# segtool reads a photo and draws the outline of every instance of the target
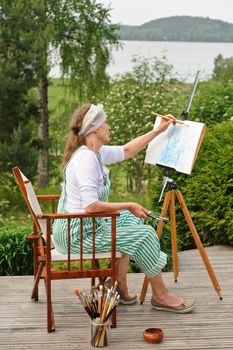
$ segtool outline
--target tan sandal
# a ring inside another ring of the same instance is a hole
[[[174,313],[180,313],[180,314],[184,313],[188,313],[195,309],[197,305],[194,299],[185,299],[184,302],[177,306],[167,306],[159,303],[152,298],[151,301],[151,303],[152,307],[156,309],[156,310],[173,312]]]

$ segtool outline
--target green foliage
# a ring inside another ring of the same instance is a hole
[[[209,125],[229,120],[233,117],[233,108],[232,104],[233,94],[233,81],[232,77],[233,71],[233,59],[232,57],[224,59],[222,55],[218,55],[215,59],[214,63],[213,78],[205,82],[199,83],[198,87],[193,104],[191,112],[191,119],[198,121],[201,121]]]
[[[111,140],[112,144],[125,144],[132,139],[151,130],[154,124],[154,117],[151,113],[152,111],[165,114],[171,112],[176,113],[183,105],[183,101],[180,97],[181,91],[185,89],[182,84],[177,82],[169,82],[169,74],[172,68],[166,62],[165,57],[161,60],[155,58],[151,60],[140,58],[134,60],[135,64],[133,72],[126,74],[112,83],[109,94],[104,102],[105,108],[108,114],[108,120],[111,126]],[[139,154],[122,165],[126,171],[128,182],[128,190],[141,192],[143,187],[143,180],[152,178],[151,167],[146,167],[144,163],[145,153],[144,151]]]
[[[28,173],[31,177],[35,176],[36,170],[36,150],[33,142],[35,131],[35,121],[38,116],[38,108],[36,98],[32,88],[35,84],[34,53],[33,49],[35,40],[35,23],[29,15],[31,1],[26,2],[1,0],[0,5],[0,58],[0,122],[1,126],[0,133],[0,202],[3,203],[2,208],[2,213],[9,209],[13,209],[14,203],[17,203],[14,189],[15,185],[11,171],[12,167],[18,165]],[[27,51],[30,47],[30,53]]]
[[[172,17],[164,18],[153,20],[139,26],[128,26],[122,25],[120,28],[119,33],[121,40],[158,41],[185,41],[190,42],[194,41],[199,42],[233,42],[233,24],[222,21],[199,17],[181,16],[174,16]]]
[[[9,135],[9,143],[0,143],[0,169],[1,173],[4,172],[10,172],[13,166],[17,166],[21,167],[30,178],[34,177],[36,173],[36,159],[37,157],[36,150],[33,146],[32,131],[33,123],[29,123],[23,127],[19,126],[17,130],[15,128],[11,135]]]
[[[23,200],[22,195],[17,184],[16,183],[12,173],[11,173],[6,172],[1,174],[0,183],[1,188],[0,197],[0,219],[6,217],[13,215],[17,215],[19,210],[21,211],[22,210],[26,209],[25,201]]]
[[[233,107],[232,103],[233,95],[233,81],[229,81],[223,85],[223,82],[218,80],[208,80],[210,81],[203,82],[199,84],[193,103],[191,110],[190,117],[191,120],[200,121],[205,123],[209,125],[226,121],[233,117]]]
[[[222,81],[224,83],[228,82],[233,80],[233,57],[231,57],[224,59],[222,55],[220,54],[215,58],[214,62],[213,79]]]
[[[53,29],[49,34],[49,43],[60,52],[61,62],[61,66],[64,76],[68,76],[73,87],[79,98],[79,103],[87,99],[91,99],[93,95],[97,95],[101,90],[106,89],[108,78],[105,71],[110,59],[110,50],[112,46],[118,46],[118,37],[116,33],[118,26],[111,23],[110,18],[110,10],[104,7],[102,4],[92,0],[83,0],[79,1],[67,0],[55,0],[51,2],[47,2],[48,6],[48,14],[45,25],[49,19],[52,24]]]
[[[35,25],[32,18],[28,18],[30,6],[24,2],[15,0],[11,1],[1,0],[0,13],[0,54],[1,58],[0,63],[0,104],[1,142],[8,142],[10,133],[21,124],[27,122],[30,117],[38,115],[35,99],[30,95],[29,91],[35,84],[33,62],[33,57],[29,52],[28,48],[33,49],[35,38]]]
[[[233,128],[233,122],[229,121],[214,125],[208,129],[196,162],[192,175],[188,177],[184,175],[174,174],[173,178],[178,185],[183,195],[187,206],[202,240],[206,245],[223,244],[233,244],[233,160],[232,156],[233,148],[232,138]],[[188,227],[183,215],[179,209],[177,217],[178,235],[181,240],[180,249],[189,249],[194,247],[195,245]],[[160,181],[154,181],[151,187],[150,191],[155,193],[159,192]]]
[[[10,210],[11,214],[17,208],[19,209],[23,204],[22,197],[18,187],[12,173],[11,169],[16,166],[20,167],[29,178],[33,180],[36,174],[36,165],[37,155],[36,150],[33,146],[33,142],[31,138],[31,128],[32,123],[28,123],[27,125],[18,127],[18,130],[14,129],[13,133],[9,137],[9,141],[4,143],[0,143],[0,186],[1,190],[0,195],[0,203],[2,203],[1,214],[6,214]]]
[[[27,226],[24,224],[16,224],[14,217],[9,220],[5,220],[4,222],[0,222],[0,276],[13,275],[27,275],[33,273],[32,244],[26,240],[26,235],[30,234],[31,227]]]

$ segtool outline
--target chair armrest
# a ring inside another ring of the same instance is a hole
[[[59,200],[60,196],[59,194],[55,195],[57,194],[51,195],[53,194],[46,194],[44,195],[37,195],[37,199],[40,200]]]
[[[39,240],[40,236],[38,235],[33,234],[31,235],[26,236],[27,239],[31,241]]]
[[[75,214],[76,213],[68,213],[50,214],[46,214],[48,213],[42,214],[38,214],[36,217],[39,219],[63,219],[82,218],[86,218],[105,217],[111,217],[111,218],[115,217],[120,216],[120,213],[118,212],[104,213],[106,212],[102,213],[92,213],[94,214],[82,213],[84,214],[79,213]]]

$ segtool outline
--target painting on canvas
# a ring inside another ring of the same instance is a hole
[[[192,169],[199,149],[204,135],[205,128],[205,124],[197,122],[189,121],[184,121],[185,125],[179,124],[174,125],[170,125],[167,130],[159,135],[153,140],[149,143],[146,154],[145,162],[155,165],[161,165],[167,167],[174,168],[176,171],[187,174],[191,174]],[[155,123],[154,128],[157,128],[160,122],[161,118],[157,116]]]

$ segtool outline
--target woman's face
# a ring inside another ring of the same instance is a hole
[[[109,143],[110,139],[110,132],[111,128],[105,121],[95,132],[102,144],[106,144]]]

